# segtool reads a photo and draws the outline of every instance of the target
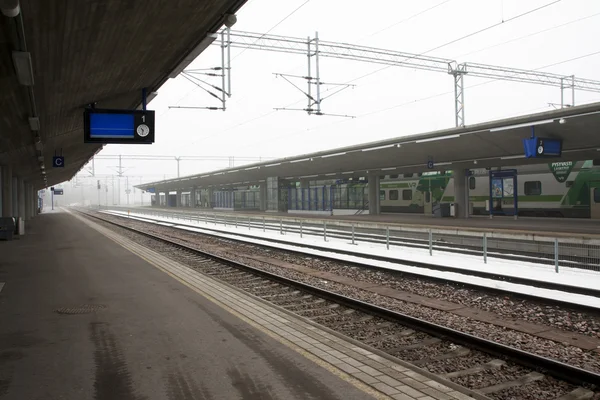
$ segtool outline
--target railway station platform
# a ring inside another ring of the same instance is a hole
[[[543,234],[561,237],[594,238],[600,238],[600,220],[574,218],[519,217],[519,218],[499,216],[472,216],[468,218],[455,218],[449,217],[441,218],[420,214],[410,214],[388,213],[374,215],[366,214],[329,216],[325,215],[280,213],[256,211],[227,211],[198,208],[174,207],[159,208],[155,207],[139,207],[139,208],[152,211],[202,213],[209,212],[256,217],[305,219],[313,221],[336,221],[353,222],[366,226],[371,225],[375,227],[398,225],[408,228],[440,228],[459,231],[498,232],[533,235]]]
[[[12,241],[0,241],[0,399],[132,399],[357,399],[470,399],[459,388],[401,361],[384,357],[359,344],[196,272],[95,223],[70,212],[58,210],[44,213],[27,223],[28,234]]]

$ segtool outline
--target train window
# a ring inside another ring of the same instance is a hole
[[[378,177],[381,179],[386,179],[386,176],[384,175]]]
[[[566,181],[565,184],[566,187],[569,188],[573,186],[573,182],[575,181]]]
[[[600,164],[600,159],[594,159],[593,162],[593,166],[599,166]]]
[[[542,191],[541,181],[527,181],[529,182],[525,182],[524,187],[525,195],[541,195]]]
[[[472,177],[469,177],[469,188],[470,190],[474,190],[476,187],[476,180],[474,176],[470,176]]]
[[[420,177],[424,174],[422,172],[418,172],[420,173],[417,173],[418,177]]]
[[[412,200],[412,190],[410,189],[406,189],[402,191],[402,199],[408,201]]]
[[[399,198],[399,194],[398,190],[390,190],[389,193],[389,200],[398,200]]]
[[[406,173],[402,175],[404,176],[402,177],[407,178],[411,178],[413,177],[413,173]]]
[[[389,175],[389,178],[392,179],[397,179],[398,177],[397,173],[396,175]]]
[[[600,188],[596,188],[598,187],[594,188],[594,203],[599,204],[600,202]]]
[[[379,194],[380,196],[380,201],[384,201],[386,198],[386,194],[385,190],[380,190]]]

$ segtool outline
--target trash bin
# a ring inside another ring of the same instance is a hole
[[[432,208],[434,217],[450,217],[451,215],[450,203],[441,203],[439,204],[434,204]]]
[[[18,235],[25,235],[25,222],[23,218],[19,217],[16,220],[16,232],[14,232]]]

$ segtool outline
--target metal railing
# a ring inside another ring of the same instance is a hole
[[[276,232],[282,235],[295,234],[301,237],[319,237],[326,241],[336,239],[356,245],[360,243],[381,244],[388,250],[392,247],[400,247],[426,250],[430,256],[445,252],[478,256],[486,264],[491,258],[520,261],[552,266],[557,273],[564,267],[600,271],[600,240],[544,236],[519,234],[502,234],[467,231],[458,232],[454,230],[439,228],[417,228],[362,222],[361,223],[278,217],[266,215],[245,215],[192,210],[185,212],[119,207],[109,207],[108,210],[123,211],[169,220],[195,223],[211,226],[235,227],[241,229]]]

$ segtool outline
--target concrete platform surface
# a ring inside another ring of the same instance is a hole
[[[34,218],[27,226],[27,234],[14,241],[0,243],[0,400],[94,399],[99,400],[196,399],[362,399],[378,397],[378,392],[349,383],[326,368],[315,363],[209,300],[196,290],[167,274],[67,213],[51,213]]]

